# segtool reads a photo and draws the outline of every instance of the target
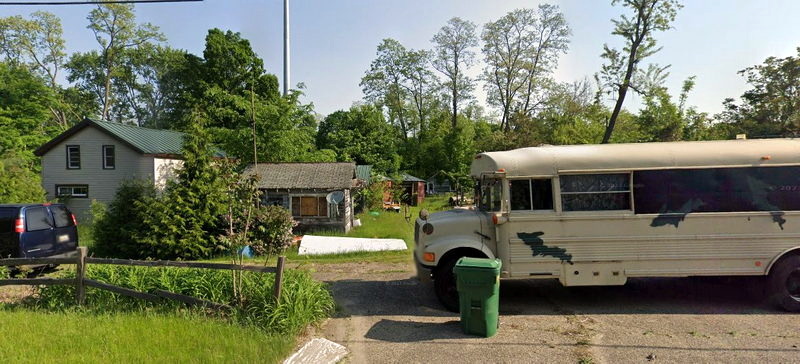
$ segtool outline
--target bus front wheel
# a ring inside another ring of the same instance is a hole
[[[786,257],[780,260],[772,270],[769,277],[769,298],[772,303],[777,305],[788,311],[795,312],[800,312],[800,256],[795,255]]]
[[[453,272],[457,259],[449,259],[441,264],[434,276],[434,287],[436,295],[441,304],[448,310],[454,312],[459,312],[459,300],[456,283],[456,278]]]

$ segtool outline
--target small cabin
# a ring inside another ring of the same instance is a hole
[[[354,189],[360,186],[356,177],[356,167],[354,163],[260,163],[248,167],[243,175],[247,177],[255,175],[257,180],[257,188],[263,192],[262,203],[272,205],[281,206],[290,211],[293,217],[299,224],[297,228],[300,231],[339,231],[348,232],[353,226],[354,217],[353,204]]]

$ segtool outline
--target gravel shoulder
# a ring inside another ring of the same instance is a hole
[[[417,282],[411,263],[364,263],[318,264],[304,267],[312,270],[316,278],[329,283],[341,310],[323,326],[324,337],[346,346],[351,352],[346,360],[351,363],[491,362],[516,363],[544,362],[569,363],[585,362],[602,363],[683,362],[797,362],[800,357],[800,315],[781,312],[761,302],[757,292],[761,281],[756,279],[682,278],[636,279],[621,287],[562,287],[555,281],[525,280],[508,280],[501,283],[500,330],[493,338],[479,338],[461,334],[458,315],[443,310],[436,300],[431,286]]]

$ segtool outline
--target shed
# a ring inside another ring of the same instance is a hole
[[[300,223],[298,227],[301,231],[318,230],[334,230],[348,232],[352,227],[354,218],[353,209],[353,190],[357,185],[355,163],[260,163],[245,170],[244,177],[256,175],[258,188],[265,193],[262,197],[265,204],[281,206],[292,212],[293,218]]]

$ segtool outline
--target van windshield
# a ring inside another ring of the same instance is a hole
[[[484,179],[481,184],[480,189],[480,200],[479,209],[485,211],[501,211],[502,193],[502,184],[500,179]]]

